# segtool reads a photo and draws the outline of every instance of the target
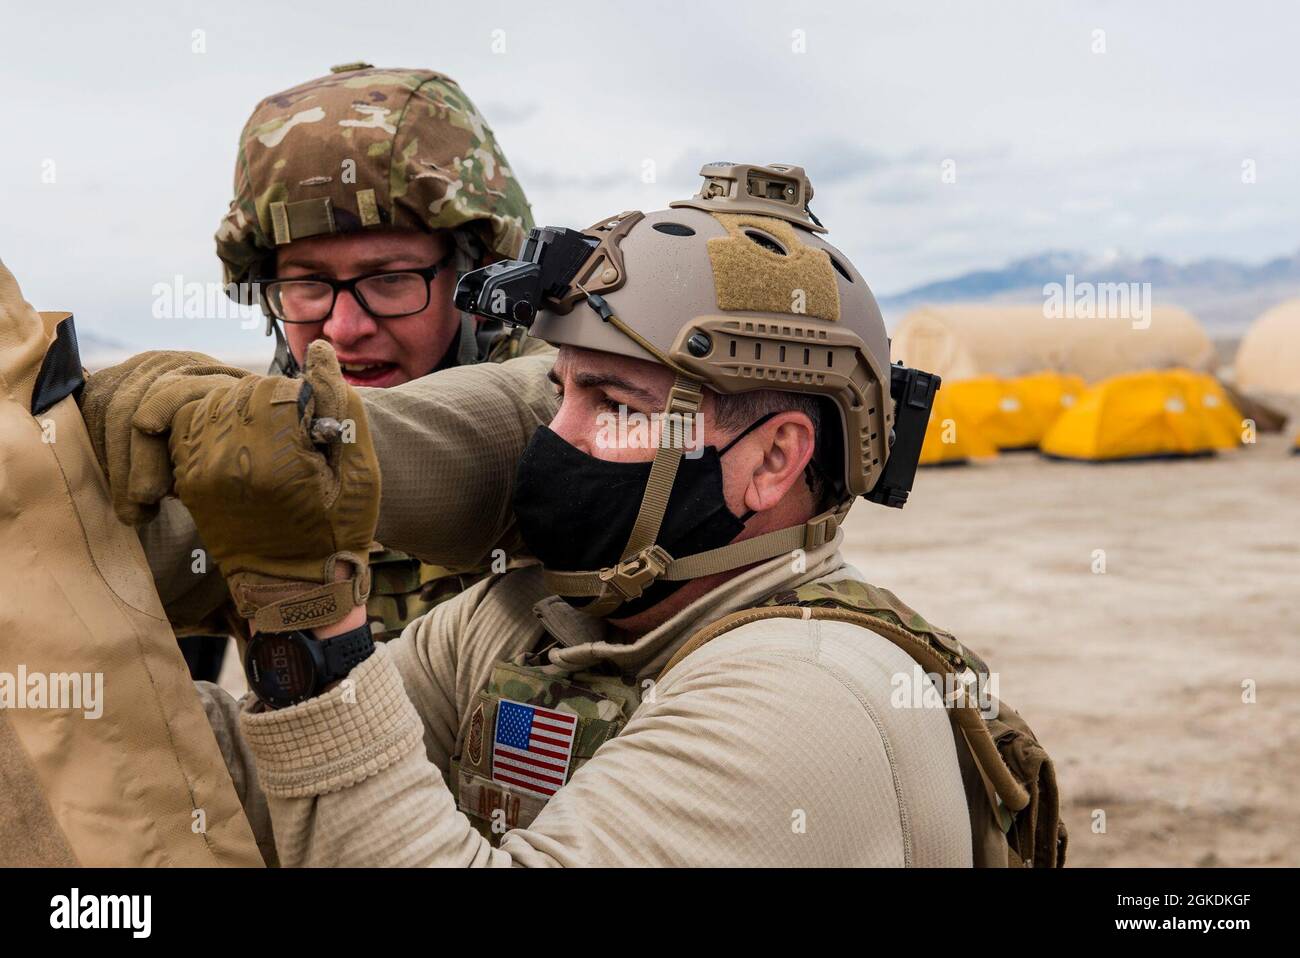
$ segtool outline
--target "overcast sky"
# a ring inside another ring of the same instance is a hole
[[[375,2],[63,3],[19,4],[5,0],[0,17],[0,73],[5,87],[0,154],[0,253],[37,307],[74,309],[79,327],[143,348],[186,345],[239,357],[267,350],[260,333],[230,320],[160,320],[151,318],[152,286],[180,274],[188,281],[220,280],[211,236],[229,201],[237,135],[257,100],[349,61],[439,69],[459,80],[493,126],[542,223],[583,226],[622,208],[654,209],[694,192],[702,161],[798,162],[808,169],[816,190],[813,209],[880,295],[1051,248],[1161,255],[1181,261],[1214,255],[1255,262],[1300,249],[1300,4],[1279,2],[790,2]],[[1253,162],[1257,182],[1242,183],[1243,162]],[[205,53],[192,52],[195,30],[204,30]],[[656,182],[641,181],[646,160],[654,161]],[[957,181],[943,182],[944,161],[951,161]]]

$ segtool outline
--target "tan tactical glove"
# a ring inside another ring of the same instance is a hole
[[[337,622],[369,597],[367,557],[379,515],[380,473],[360,395],[344,382],[333,349],[321,340],[310,345],[303,379],[254,375],[213,390],[175,411],[167,390],[173,386],[183,393],[185,372],[163,378],[134,418],[137,429],[162,433],[169,426],[176,493],[192,513],[202,539],[225,576],[240,614],[251,619],[258,630],[277,631],[312,628]],[[342,432],[339,441],[315,443],[311,423],[328,419]]]
[[[172,383],[166,394],[173,412],[217,387],[229,386],[250,373],[197,352],[155,351],[136,355],[122,363],[88,375],[81,401],[82,414],[99,464],[108,479],[113,509],[120,520],[130,525],[140,525],[157,515],[160,500],[172,491],[172,466],[165,428],[157,433],[147,433],[134,428],[133,418],[162,377],[181,373],[185,379]]]

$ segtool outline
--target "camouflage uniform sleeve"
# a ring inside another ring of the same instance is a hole
[[[388,548],[401,550],[430,563],[459,570],[477,567],[498,547],[513,555],[520,550],[509,503],[516,464],[535,428],[550,421],[556,408],[553,386],[545,379],[556,354],[548,348],[504,362],[450,368],[391,389],[361,389],[382,471],[383,491],[377,538]]]

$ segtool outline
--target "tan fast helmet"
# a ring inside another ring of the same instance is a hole
[[[700,192],[661,211],[620,213],[581,232],[547,227],[532,230],[518,261],[495,264],[464,276],[456,295],[460,308],[530,326],[531,334],[557,346],[571,345],[664,364],[677,374],[662,421],[671,423],[699,412],[705,385],[722,395],[771,389],[824,397],[838,412],[844,474],[831,477],[840,502],[803,526],[780,530],[691,556],[670,556],[656,541],[684,447],[680,433],[664,428],[633,532],[616,567],[585,572],[547,571],[548,582],[559,596],[595,598],[586,610],[604,616],[657,580],[677,581],[715,574],[798,549],[816,547],[832,536],[858,494],[895,506],[905,502],[926,422],[913,438],[915,415],[909,416],[908,456],[895,478],[885,475],[888,463],[903,447],[894,440],[895,404],[890,392],[900,392],[928,411],[938,379],[889,365],[889,343],[880,311],[867,283],[844,255],[820,236],[825,230],[807,208],[813,189],[800,166],[708,163]]]

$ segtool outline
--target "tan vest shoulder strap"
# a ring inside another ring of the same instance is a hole
[[[889,641],[913,658],[928,673],[942,675],[954,674],[950,665],[921,640],[901,626],[865,613],[838,608],[791,606],[769,606],[732,613],[691,636],[668,661],[659,676],[659,681],[685,658],[714,639],[740,626],[770,618],[825,619],[850,623],[867,629]],[[953,705],[951,710],[969,745],[980,771],[1009,810],[1014,813],[1024,809],[1031,801],[1028,792],[1014,776],[1001,756],[983,717],[972,704]]]

